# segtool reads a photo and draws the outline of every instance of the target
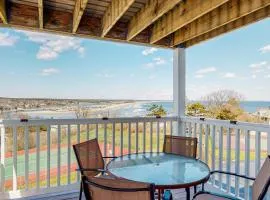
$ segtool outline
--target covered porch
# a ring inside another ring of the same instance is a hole
[[[173,50],[173,87],[174,115],[166,117],[69,119],[27,120],[6,120],[0,121],[0,130],[1,148],[0,199],[24,198],[29,199],[78,199],[80,174],[74,170],[77,166],[71,145],[97,137],[104,156],[119,156],[130,153],[149,152],[162,152],[165,135],[176,135],[198,137],[198,158],[208,164],[211,170],[224,170],[255,177],[259,170],[266,156],[270,154],[270,125],[190,117],[185,116],[186,100],[186,49],[199,43],[244,26],[269,17],[270,13],[270,0],[254,0],[250,1],[238,0],[140,0],[33,0],[1,0],[0,5],[0,26],[19,29],[103,40],[107,40],[161,48],[169,48]],[[249,199],[251,181],[246,181],[226,175],[220,175],[211,177],[207,187],[211,190],[217,190],[244,199]],[[185,192],[176,190],[174,194],[175,199],[185,199]],[[23,150],[18,151],[18,142],[23,143]],[[13,137],[12,143],[6,143],[6,137]],[[29,145],[32,139],[35,145]]]

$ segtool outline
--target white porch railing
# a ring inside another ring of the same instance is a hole
[[[64,119],[34,120],[25,121],[15,120],[4,120],[0,122],[1,130],[0,138],[1,140],[1,174],[0,195],[10,191],[15,192],[19,190],[25,191],[32,190],[38,190],[44,188],[58,187],[71,184],[79,181],[80,177],[79,173],[75,172],[76,162],[73,152],[72,145],[87,140],[97,137],[104,156],[117,156],[129,153],[142,152],[157,152],[162,151],[163,143],[165,134],[172,134],[172,128],[177,119],[176,117],[167,117],[165,118],[122,118],[100,119]]]
[[[101,150],[105,156],[117,156],[129,153],[142,152],[155,152],[162,151],[164,135],[174,133],[173,128],[177,123],[177,117],[165,117],[163,118],[122,118],[100,119],[69,119],[31,120],[24,122],[17,120],[5,120],[0,123],[1,154],[0,152],[1,169],[0,176],[1,180],[0,187],[0,196],[9,192],[26,191],[39,191],[45,188],[50,189],[60,188],[60,186],[70,185],[78,182],[80,178],[79,174],[75,172],[76,162],[71,146],[73,144],[94,138],[98,138]],[[211,169],[224,170],[254,176],[258,171],[267,153],[270,154],[270,126],[268,125],[245,123],[235,123],[227,121],[213,120],[201,120],[198,118],[185,118],[178,119],[184,123],[187,136],[195,136],[199,138],[198,153],[198,157],[207,163]],[[216,176],[211,180],[214,185],[226,191],[247,199],[249,182],[242,182],[242,180],[232,178],[229,176]]]
[[[255,177],[268,154],[270,154],[270,125],[230,121],[188,117],[180,119],[184,123],[187,136],[193,136],[198,138],[198,158],[202,160],[208,164],[211,170],[220,170],[234,172],[238,174],[243,174],[249,176]],[[249,199],[249,188],[250,181],[244,181],[238,178],[234,178],[233,176],[223,175],[215,175],[211,180],[213,185],[223,190],[223,191],[245,199]]]

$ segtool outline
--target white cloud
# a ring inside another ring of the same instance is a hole
[[[42,76],[49,76],[54,74],[58,74],[60,71],[58,69],[54,68],[46,68],[42,70],[41,73]]]
[[[151,75],[147,78],[151,80],[152,80],[156,78],[156,75]]]
[[[270,74],[266,75],[265,74],[265,78],[270,78]]]
[[[252,79],[256,79],[258,77],[254,74],[250,77],[252,77]]]
[[[36,56],[38,58],[36,59],[47,60],[53,60],[57,58],[61,53],[72,50],[77,52],[82,56],[83,56],[85,51],[84,47],[82,47],[80,39],[71,37],[63,36],[59,36],[43,33],[37,33],[25,31],[17,31],[27,36],[27,39],[35,43],[40,44],[40,47],[38,52]]]
[[[148,63],[143,66],[147,69],[150,69],[155,67],[154,63]]]
[[[142,51],[142,54],[146,56],[152,54],[157,51],[157,48],[151,47],[153,48],[147,48]]]
[[[259,49],[260,52],[262,53],[266,53],[270,52],[270,44],[267,45]]]
[[[114,77],[114,74],[103,72],[105,73],[100,73],[96,74],[97,77],[106,78],[110,78]]]
[[[195,78],[203,78],[205,76],[201,74],[197,74],[196,76],[195,74]]]
[[[265,61],[261,61],[263,62],[251,64],[250,67],[251,68],[256,69],[261,68],[267,65],[267,62]]]
[[[156,66],[163,65],[167,63],[166,60],[160,57],[157,57],[153,59],[153,62],[148,63],[143,66],[147,69],[152,69],[156,67]]]
[[[57,58],[58,57],[58,53],[54,51],[53,51],[49,48],[45,46],[41,46],[36,56],[38,58],[36,59],[45,60],[53,60]]]
[[[235,78],[236,77],[235,73],[233,73],[227,72],[229,73],[225,73],[223,77],[226,78]]]
[[[217,71],[218,70],[214,67],[207,67],[209,68],[204,68],[197,71],[196,70],[196,74],[205,74]]]
[[[16,43],[19,38],[20,37],[10,35],[10,34],[6,32],[7,33],[1,33],[0,31],[0,46],[12,46]]]
[[[161,65],[166,63],[166,60],[160,57],[157,57],[153,59],[156,65]]]
[[[256,69],[252,71],[255,73],[258,73],[266,71],[263,69]]]

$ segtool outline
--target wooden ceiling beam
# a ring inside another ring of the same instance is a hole
[[[102,36],[103,37],[110,31],[117,22],[124,14],[135,1],[136,0],[112,0],[111,3],[106,10],[102,20],[103,25]]]
[[[270,1],[256,1],[236,0],[230,0],[229,2],[217,8],[209,13],[194,21],[174,33],[173,46],[176,46],[206,33],[225,25],[229,23],[245,16],[269,5],[270,5]]]
[[[88,2],[88,0],[76,0],[75,5],[73,16],[73,22],[72,33],[76,33],[76,32],[78,28],[83,14]]]
[[[210,39],[216,38],[217,37],[235,30],[248,25],[264,19],[270,17],[270,6],[268,6],[254,12],[247,15],[218,28],[204,34],[185,42],[185,46],[188,47],[199,44],[199,43],[204,42]]]
[[[39,25],[40,29],[43,29],[43,11],[44,7],[43,4],[43,0],[38,0],[38,5],[39,19]]]
[[[8,23],[7,20],[6,7],[5,0],[0,0],[0,19],[4,22],[2,23],[7,24]]]
[[[127,40],[131,40],[132,39],[140,33],[166,13],[175,7],[182,0],[162,0],[164,1],[156,0],[151,0],[148,4],[137,13],[131,20],[129,24],[127,39]]]
[[[188,24],[202,16],[207,13],[211,11],[225,3],[229,1],[230,0],[186,0],[184,1],[183,1],[177,6],[172,10],[162,17],[154,24],[150,41],[151,44],[155,43],[169,35]]]

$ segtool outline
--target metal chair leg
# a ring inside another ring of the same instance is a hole
[[[194,194],[198,193],[197,192],[197,186],[194,186]]]
[[[190,200],[190,188],[186,188],[185,191],[186,189],[186,199],[189,200]]]
[[[83,189],[82,180],[80,186],[80,191],[79,200],[81,200],[82,196],[82,191]]]

